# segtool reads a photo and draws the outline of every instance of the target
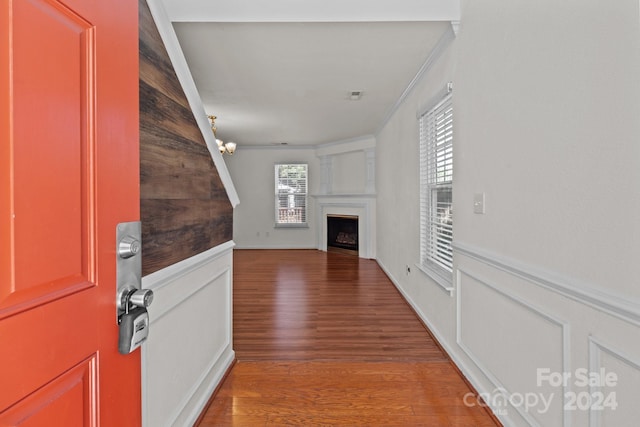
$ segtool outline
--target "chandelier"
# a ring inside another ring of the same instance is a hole
[[[217,117],[213,115],[208,115],[211,124],[211,128],[217,143],[219,149],[221,154],[227,153],[231,155],[235,152],[236,148],[236,143],[230,142],[225,143],[220,139],[217,138],[216,133],[217,129],[215,125],[215,121]]]

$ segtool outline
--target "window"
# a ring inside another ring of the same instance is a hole
[[[276,226],[285,227],[290,226],[294,227],[307,225],[307,164],[275,164],[275,210]]]
[[[420,117],[420,189],[421,193],[420,208],[421,231],[420,236],[420,266],[440,284],[450,290],[453,255],[451,246],[453,238],[452,203],[453,163],[453,111],[450,92],[439,103]]]

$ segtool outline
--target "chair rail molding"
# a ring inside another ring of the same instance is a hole
[[[517,276],[535,285],[555,292],[596,309],[619,318],[640,327],[640,302],[630,300],[607,290],[597,287],[574,278],[563,277],[554,272],[530,265],[498,255],[492,253],[465,243],[454,241],[453,246],[454,252],[468,257],[497,269]]]

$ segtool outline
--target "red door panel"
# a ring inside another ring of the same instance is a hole
[[[7,425],[34,426],[48,425],[67,426],[96,425],[98,412],[96,402],[88,397],[97,395],[95,376],[96,359],[95,355],[68,371],[13,406],[3,414],[3,426]]]
[[[15,249],[15,292],[39,287],[41,293],[51,292],[55,288],[68,288],[87,281],[94,274],[88,270],[90,239],[90,206],[93,202],[89,189],[93,171],[89,167],[96,139],[85,130],[93,126],[94,118],[89,110],[93,104],[91,88],[96,87],[91,71],[95,62],[93,46],[93,27],[60,5],[52,5],[43,1],[24,0],[14,3],[13,38],[20,48],[13,53],[13,89],[16,102],[13,112],[14,142],[29,141],[14,145],[14,177]],[[35,258],[41,260],[36,268],[29,267]],[[35,173],[40,179],[33,179]]]
[[[0,425],[119,425],[140,425],[140,352],[125,356],[118,354],[115,300],[115,228],[119,222],[139,220],[137,0],[98,2],[91,0],[0,0],[0,199]]]
[[[91,99],[95,82],[91,72],[94,63],[93,30],[90,25],[59,5],[55,6],[43,1],[22,0],[13,3],[13,41],[19,48],[12,54],[13,90],[13,109],[13,220],[13,280],[1,283],[0,316],[4,317],[14,312],[94,285],[95,252],[92,247],[94,236],[92,212],[95,204],[91,183],[95,178],[91,155],[95,152],[95,137],[85,130],[93,127],[94,118],[89,110],[94,103]]]

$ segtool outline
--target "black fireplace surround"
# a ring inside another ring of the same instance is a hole
[[[327,215],[327,249],[336,248],[355,252],[356,255],[359,249],[358,244],[358,216],[338,215]]]

